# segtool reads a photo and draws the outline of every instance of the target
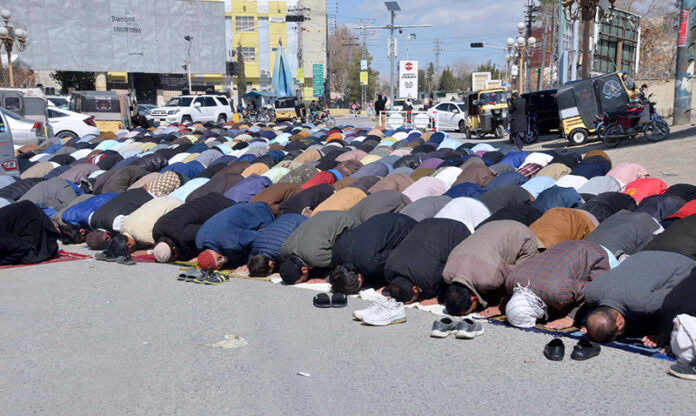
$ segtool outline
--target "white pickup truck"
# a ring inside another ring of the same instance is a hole
[[[183,124],[194,122],[206,122],[210,121],[222,124],[233,119],[233,111],[226,97],[213,95],[185,95],[175,97],[169,100],[165,106],[152,109],[146,117],[153,122],[164,124],[178,123]]]

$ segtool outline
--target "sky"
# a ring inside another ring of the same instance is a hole
[[[461,59],[473,65],[486,62],[491,58],[500,68],[505,66],[505,50],[492,48],[472,49],[469,44],[473,42],[484,42],[488,45],[504,47],[507,37],[517,37],[517,23],[523,20],[524,0],[398,0],[402,11],[396,13],[396,24],[408,25],[417,24],[431,24],[432,28],[404,29],[403,34],[396,34],[398,46],[398,60],[406,59],[407,33],[416,33],[416,39],[408,41],[408,59],[419,61],[419,67],[424,68],[431,62],[435,63],[434,40],[439,38],[442,42],[442,53],[440,57],[440,69],[451,66]],[[367,18],[375,19],[375,26],[382,26],[389,23],[389,14],[382,0],[329,0],[327,10],[330,15],[335,13],[337,3],[337,24],[352,26],[359,25],[360,19]],[[389,30],[375,30],[374,34],[368,38],[368,49],[373,58],[373,67],[379,71],[382,79],[389,74],[389,60],[387,56],[387,41]]]

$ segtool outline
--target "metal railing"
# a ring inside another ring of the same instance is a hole
[[[430,115],[425,111],[380,111],[379,124],[384,127],[391,129],[396,129],[400,127],[427,130],[433,130],[437,131],[439,127],[439,123],[437,117],[437,113],[435,119],[431,119]]]

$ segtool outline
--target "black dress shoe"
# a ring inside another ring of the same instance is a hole
[[[562,361],[565,353],[565,349],[563,341],[559,338],[555,338],[549,342],[544,348],[544,356],[548,359],[552,361]]]
[[[582,337],[575,346],[571,355],[571,359],[580,361],[589,359],[596,356],[600,354],[601,349],[600,345],[594,342],[590,341],[590,339],[586,337]]]

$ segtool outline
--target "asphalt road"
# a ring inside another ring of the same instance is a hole
[[[369,305],[361,300],[350,298],[348,308],[323,310],[312,307],[312,291],[249,280],[234,280],[215,287],[175,281],[179,270],[171,265],[147,264],[128,266],[87,260],[2,270],[0,274],[0,410],[3,415],[49,414],[64,415],[242,414],[246,415],[469,414],[617,414],[694,415],[696,408],[693,399],[694,383],[667,376],[668,362],[604,347],[599,357],[579,363],[568,358],[573,342],[566,339],[566,359],[559,363],[547,361],[541,353],[550,336],[485,324],[485,335],[474,340],[434,339],[428,337],[434,316],[424,311],[407,310],[408,322],[390,327],[366,327],[352,320],[351,311]],[[249,344],[239,349],[218,349],[205,346],[223,340],[226,333],[243,337]],[[681,179],[696,182],[694,174],[679,170],[690,162],[682,156],[677,164],[663,160]],[[694,144],[693,140],[676,141],[661,147],[677,155]],[[615,155],[651,153],[640,149],[620,148]],[[83,248],[71,246],[67,250],[86,252]]]

